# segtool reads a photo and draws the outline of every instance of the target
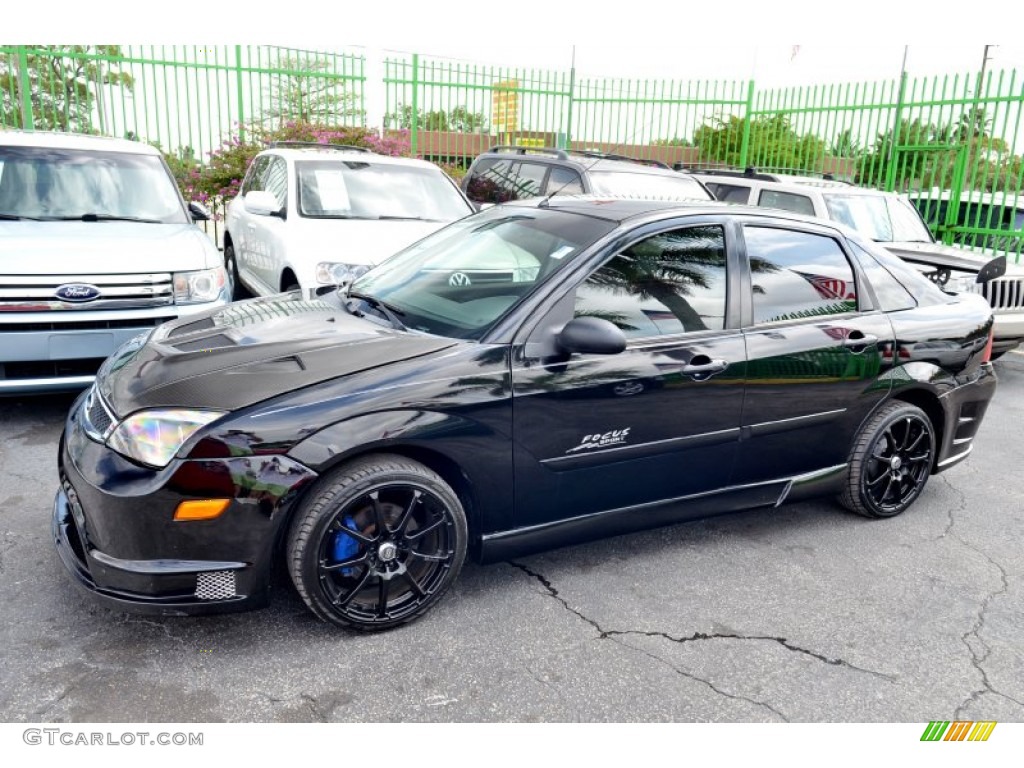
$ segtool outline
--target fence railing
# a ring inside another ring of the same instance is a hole
[[[262,46],[17,46],[0,46],[0,127],[89,132],[131,137],[159,144],[171,158],[200,164],[228,138],[245,139],[246,132],[294,121],[407,131],[413,154],[465,167],[476,154],[497,143],[611,151],[688,167],[725,166],[829,175],[859,184],[919,194],[927,220],[943,241],[1020,251],[1024,214],[1015,213],[1024,183],[1024,84],[1015,71],[1001,71],[761,90],[753,80],[703,81],[578,77],[576,72],[482,65],[411,54],[387,54],[370,80],[365,54]]]

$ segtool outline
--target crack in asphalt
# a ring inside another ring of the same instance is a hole
[[[273,704],[288,704],[297,700],[301,700],[309,710],[317,722],[325,723],[330,722],[329,718],[320,711],[319,707],[319,703],[316,698],[310,694],[303,692],[284,698],[278,698],[264,691],[256,690],[256,694],[263,697]]]
[[[843,667],[893,682],[895,677],[876,671],[860,667],[841,659],[832,658],[789,642],[786,638],[764,635],[742,635],[734,633],[715,633],[709,634],[698,632],[686,637],[675,637],[666,633],[634,630],[607,630],[601,627],[598,622],[586,616],[571,606],[546,577],[518,562],[508,561],[509,565],[522,571],[539,582],[550,596],[562,604],[565,609],[598,631],[598,639],[609,639],[621,646],[637,651],[668,666],[681,675],[705,685],[716,693],[732,699],[744,701],[765,708],[788,723],[788,717],[768,703],[725,691],[717,687],[710,681],[683,670],[655,654],[620,641],[615,638],[631,635],[658,637],[680,644],[697,641],[720,639],[727,639],[775,642],[789,651],[806,655],[830,665]]]
[[[970,653],[971,663],[981,677],[983,687],[972,691],[955,710],[954,719],[959,720],[963,711],[987,693],[1001,697],[1024,708],[1024,703],[1011,696],[996,689],[992,686],[986,670],[982,666],[991,654],[991,647],[979,636],[985,625],[987,611],[992,601],[1009,591],[1008,575],[1004,567],[985,552],[967,541],[953,531],[955,523],[954,510],[948,508],[949,523],[943,533],[937,540],[950,536],[963,546],[981,556],[1000,573],[1001,588],[989,592],[982,601],[973,626],[961,636],[961,641]],[[966,495],[942,474],[941,479],[960,501],[957,512],[966,512],[967,504]],[[971,638],[984,650],[980,655],[971,640]]]
[[[122,622],[123,625],[145,625],[155,627],[161,629],[168,638],[177,642],[183,646],[187,644],[184,638],[174,635],[170,630],[166,623],[164,623],[128,614],[126,614]]]

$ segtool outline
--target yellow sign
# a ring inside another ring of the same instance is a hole
[[[492,109],[491,128],[498,133],[518,131],[518,80],[507,80],[494,83],[492,94]]]

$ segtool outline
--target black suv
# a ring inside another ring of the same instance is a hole
[[[663,163],[594,151],[571,150],[500,145],[478,156],[473,162],[462,183],[463,192],[476,204],[496,204],[539,196],[593,194],[655,198],[713,200],[713,196],[701,182],[692,176],[676,172]]]

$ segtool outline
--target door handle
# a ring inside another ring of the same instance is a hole
[[[842,344],[856,354],[861,352],[869,346],[878,344],[878,336],[863,333],[859,331],[853,331],[847,338],[843,340]]]
[[[691,362],[681,368],[681,374],[690,376],[699,381],[709,378],[713,375],[726,370],[729,366],[729,362],[723,359],[712,359],[704,355],[698,355],[691,359]]]

